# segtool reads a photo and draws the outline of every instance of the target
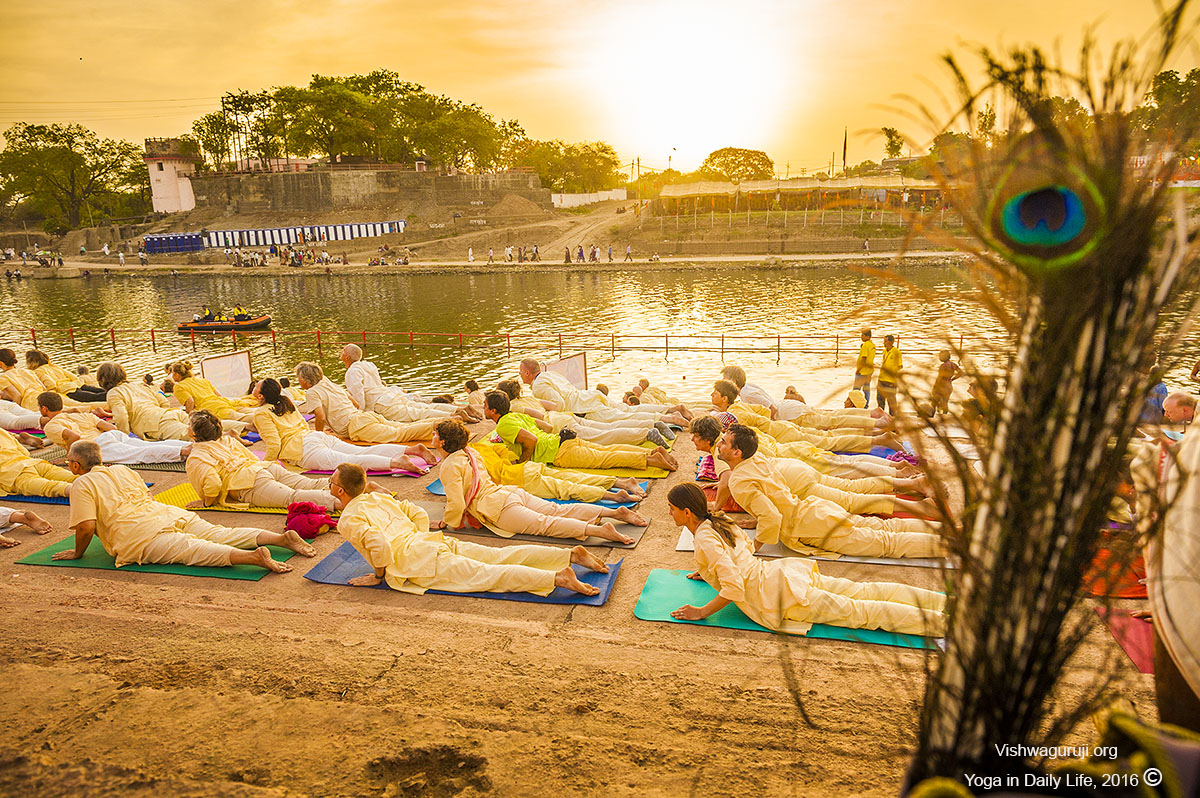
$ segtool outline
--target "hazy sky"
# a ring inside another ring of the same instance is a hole
[[[894,110],[911,106],[896,98],[906,93],[934,103],[945,73],[938,56],[949,50],[967,56],[973,42],[999,48],[1032,41],[1074,56],[1084,24],[1095,21],[1101,42],[1145,35],[1155,19],[1151,0],[912,0],[905,2],[874,0],[450,0],[414,2],[403,0],[142,0],[0,0],[0,30],[5,32],[0,61],[0,130],[15,121],[79,121],[106,135],[134,140],[185,133],[197,116],[216,108],[223,91],[306,84],[312,73],[341,75],[388,68],[432,91],[479,104],[497,117],[518,119],[533,138],[608,141],[627,162],[638,156],[645,167],[694,169],[708,152],[726,145],[764,149],[775,160],[779,174],[820,171],[835,150],[840,163],[843,129],[849,128],[849,163],[882,157],[882,136],[866,132],[891,124],[924,144],[929,130]],[[1180,67],[1200,63],[1191,47]]]

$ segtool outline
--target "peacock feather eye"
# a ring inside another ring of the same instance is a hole
[[[1096,248],[1105,229],[1105,205],[1101,193],[1087,176],[1071,165],[1052,164],[1044,151],[1032,153],[1025,151],[1028,158],[1009,168],[1002,174],[989,200],[986,215],[989,244],[1026,271],[1037,274],[1054,273],[1075,265]]]

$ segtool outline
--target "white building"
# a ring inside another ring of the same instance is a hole
[[[144,159],[149,172],[154,212],[172,213],[191,210],[195,207],[195,200],[189,176],[195,172],[196,155],[192,154],[180,139],[145,139]]]

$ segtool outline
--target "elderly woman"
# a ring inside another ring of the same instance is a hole
[[[98,368],[96,376],[101,388],[105,389],[112,414],[112,423],[123,432],[132,434],[146,441],[187,440],[188,419],[185,410],[172,407],[165,397],[157,390],[143,381],[129,382],[123,368],[115,362],[104,362]]]
[[[187,475],[203,506],[240,504],[256,506],[287,508],[292,502],[309,502],[329,508],[334,508],[334,500],[328,489],[327,481],[313,479],[290,472],[277,463],[262,461],[238,442],[222,434],[221,422],[210,412],[201,410],[191,415],[190,434],[195,443],[187,460]]]

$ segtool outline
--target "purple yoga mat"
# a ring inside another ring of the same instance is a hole
[[[409,458],[414,462],[423,465],[424,471],[405,471],[388,469],[382,470],[366,470],[367,476],[421,476],[428,472],[429,468],[428,463],[418,456]],[[307,470],[302,473],[309,475],[329,475],[334,472],[331,470]]]
[[[1140,672],[1146,674],[1154,674],[1154,639],[1152,623],[1133,617],[1128,611],[1118,609],[1110,610],[1097,606],[1096,611],[1120,646]]]

